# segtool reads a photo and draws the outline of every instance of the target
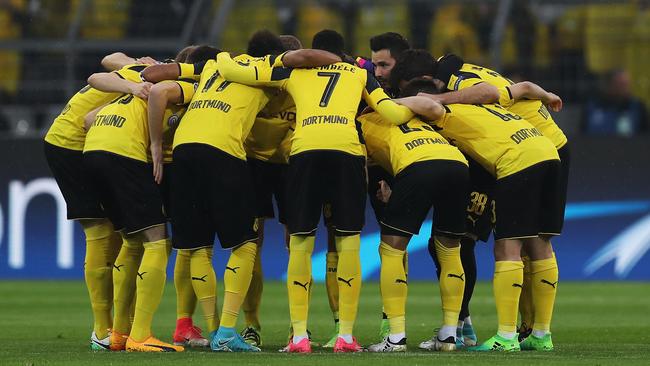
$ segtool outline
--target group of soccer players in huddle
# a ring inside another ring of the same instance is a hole
[[[425,50],[411,49],[405,38],[391,31],[370,39],[371,59],[345,55],[343,36],[328,29],[314,35],[312,49],[303,49],[298,38],[261,31],[251,37],[246,54],[235,56],[206,45],[185,47],[174,59],[163,64],[150,58],[134,59],[119,52],[108,56],[101,63],[110,71],[89,76],[89,84],[71,98],[45,137],[45,156],[68,205],[68,218],[81,222],[86,238],[85,276],[94,315],[91,349],[151,352],[180,352],[186,347],[210,347],[213,351],[257,352],[262,343],[259,313],[263,282],[260,252],[265,218],[274,218],[273,196],[278,204],[278,220],[285,225],[288,254],[287,285],[291,324],[286,352],[310,353],[313,346],[307,323],[312,282],[311,262],[316,230],[322,214],[328,229],[327,292],[335,324],[335,334],[324,346],[339,352],[398,352],[406,350],[407,247],[433,206],[433,225],[429,248],[439,279],[443,318],[440,330],[418,347],[435,351],[452,351],[462,347],[475,351],[553,350],[550,329],[559,272],[550,239],[562,231],[569,160],[567,140],[546,109],[561,110],[562,99],[530,82],[514,83],[490,69],[467,63],[453,53],[436,59]],[[378,247],[381,258],[380,285],[383,310],[381,341],[364,349],[353,336],[361,286],[360,235],[368,195],[382,232]],[[475,244],[494,233],[494,290],[498,319],[497,334],[478,345],[468,307],[476,280]],[[163,342],[152,335],[151,324],[163,293],[170,249],[177,249],[174,276],[177,300],[177,323],[172,343]],[[223,278],[225,289],[220,317],[217,312],[217,282],[212,262],[215,232],[222,248],[231,250]],[[208,337],[191,320],[197,304],[203,314]],[[239,333],[235,328],[240,309],[246,314],[246,328]]]

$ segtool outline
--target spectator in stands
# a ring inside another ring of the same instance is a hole
[[[603,78],[599,95],[586,103],[582,131],[587,134],[594,135],[613,135],[627,137],[647,132],[649,123],[646,108],[640,100],[632,95],[631,88],[631,80],[627,71],[619,69],[607,73]]]

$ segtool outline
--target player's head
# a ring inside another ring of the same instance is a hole
[[[428,51],[420,49],[410,49],[403,52],[398,61],[391,71],[390,85],[394,88],[396,87],[400,89],[410,80],[417,77],[426,77],[432,79],[436,72],[436,61]]]
[[[284,48],[280,38],[269,30],[261,30],[253,34],[248,43],[247,54],[254,57],[262,57],[271,54],[278,54],[283,52]]]
[[[279,38],[282,44],[285,51],[294,50],[298,50],[303,48],[302,44],[298,38],[292,35],[280,35]]]
[[[220,50],[214,47],[207,45],[198,45],[188,54],[185,63],[196,63],[209,60],[211,59],[215,59]]]
[[[339,33],[333,30],[325,29],[315,34],[312,40],[312,49],[318,49],[327,51],[337,55],[343,58],[344,54],[344,40],[343,36]]]
[[[410,48],[408,41],[403,36],[398,33],[392,32],[387,32],[375,36],[370,39],[371,57],[372,63],[374,64],[375,76],[382,85],[385,88],[389,87],[390,74],[392,69],[403,52]]]
[[[432,79],[423,77],[419,77],[413,79],[406,83],[400,91],[400,97],[405,97],[414,96],[421,92],[431,94],[438,94],[439,90],[434,83]]]
[[[178,52],[174,59],[174,62],[181,63],[186,63],[188,55],[198,46],[194,45],[189,45],[184,48]]]
[[[447,84],[448,85],[451,75],[459,71],[464,63],[463,59],[458,56],[454,54],[448,54],[441,57],[437,60],[437,64],[436,71],[434,78],[436,85],[441,91],[446,89]]]

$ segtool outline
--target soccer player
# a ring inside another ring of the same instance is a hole
[[[499,327],[498,333],[479,346],[468,348],[474,351],[519,351],[520,347],[516,334],[517,309],[523,278],[523,265],[520,254],[522,246],[526,246],[528,252],[534,259],[548,262],[553,259],[550,244],[540,239],[541,234],[557,232],[557,217],[562,200],[556,187],[560,176],[560,163],[558,154],[552,143],[535,128],[518,115],[509,112],[498,105],[477,105],[451,104],[446,106],[445,116],[434,122],[441,134],[478,162],[496,178],[495,189],[495,272],[493,284],[496,302]],[[431,80],[422,79],[411,82],[417,84],[416,90],[434,94],[438,92]],[[543,102],[555,109],[561,108],[561,98],[542,90],[544,94]],[[558,281],[552,277],[552,270],[547,270],[543,280],[552,284],[547,287],[554,287]],[[517,89],[515,85],[509,88],[513,94],[522,97],[535,97]],[[539,306],[548,306],[548,299],[540,299]]]
[[[92,191],[88,175],[82,167],[82,153],[86,136],[84,128],[84,118],[86,114],[116,98],[120,94],[102,92],[88,85],[74,95],[68,102],[61,113],[55,120],[45,136],[44,149],[47,162],[67,204],[67,219],[78,221],[83,228],[86,239],[86,254],[84,262],[84,275],[90,298],[94,321],[90,344],[92,350],[109,350],[109,334],[112,327],[112,318],[111,313],[113,292],[112,283],[112,272],[113,264],[123,241],[107,217],[97,198]],[[114,74],[125,80],[123,91],[144,97],[148,94],[151,83],[142,83],[139,74],[142,65],[127,65],[113,62]]]
[[[456,324],[461,305],[464,286],[464,274],[460,258],[459,238],[465,233],[465,208],[467,204],[469,180],[466,160],[461,152],[449,143],[430,126],[417,117],[399,126],[388,124],[374,112],[359,117],[369,157],[373,159],[394,176],[391,193],[381,219],[381,242],[379,248],[381,259],[380,286],[384,310],[388,317],[390,331],[383,341],[368,348],[373,352],[406,352],[406,334],[405,321],[407,289],[407,280],[403,259],[411,235],[416,235],[429,210],[434,207],[433,229],[436,249],[441,260],[442,274],[440,280],[443,314],[443,324],[436,338],[443,339],[436,343],[436,350],[447,351],[455,350]],[[436,103],[434,108],[427,114],[413,107],[411,109],[434,121],[444,114],[444,108]],[[414,98],[395,100],[401,104]]]
[[[171,123],[175,125],[180,121],[171,121],[163,119],[167,105],[183,97],[182,90],[173,83],[158,83],[152,87],[148,101],[148,117],[151,152],[155,179],[163,187],[163,196],[167,217],[171,211],[170,199],[172,164],[166,162],[171,160],[170,151],[166,151],[167,155],[163,154],[162,145],[167,146],[172,137],[163,133],[162,126]],[[208,347],[209,341],[201,335],[201,329],[193,324],[192,316],[196,307],[197,299],[193,289],[190,267],[190,259],[185,252],[177,252],[176,261],[174,267],[174,283],[176,291],[177,305],[177,315],[176,326],[173,336],[173,344],[189,347]],[[177,56],[175,61],[180,62],[194,63],[216,58],[219,49],[205,45],[193,47],[185,57]]]
[[[398,85],[390,85],[390,75],[393,68],[396,64],[398,59],[404,51],[410,49],[410,45],[406,39],[398,33],[392,32],[387,32],[375,36],[370,39],[371,59],[374,69],[374,75],[386,92],[388,94],[394,96],[399,92]]]
[[[400,124],[412,118],[413,114],[409,109],[393,103],[370,73],[351,64],[339,62],[332,65],[308,69],[274,67],[268,71],[235,63],[226,55],[219,54],[220,70],[226,79],[247,84],[275,86],[287,90],[296,103],[297,121],[292,145],[287,178],[287,194],[292,194],[292,199],[287,201],[287,221],[291,237],[287,284],[289,295],[290,312],[294,334],[286,349],[289,352],[311,353],[311,346],[307,335],[308,289],[311,284],[311,256],[314,244],[314,236],[324,203],[331,203],[332,223],[336,231],[336,245],[339,255],[338,272],[340,331],[333,352],[357,352],[363,350],[352,334],[357,310],[361,281],[359,250],[361,229],[363,225],[366,193],[365,156],[354,121],[361,97],[391,123]],[[335,31],[326,30],[315,34],[313,43],[343,58],[343,37]]]
[[[510,111],[522,116],[554,143],[561,160],[560,180],[557,187],[562,198],[561,211],[557,213],[556,235],[562,231],[570,162],[570,151],[567,137],[554,121],[547,108],[540,100],[513,98],[511,86],[512,82],[495,71],[479,66],[467,63],[457,56],[451,54],[440,58],[434,80],[439,89],[451,91],[438,95],[439,101],[445,103],[464,103],[468,104],[497,102]],[[536,317],[533,304],[533,293],[536,286],[541,293],[547,292],[533,277],[547,271],[554,271],[552,267],[558,267],[553,253],[553,259],[546,262],[533,263],[523,248],[522,259],[524,263],[524,279],[519,309],[523,319],[518,330],[520,342],[532,333]],[[544,307],[537,322],[542,329],[537,329],[536,336],[521,346],[527,349],[535,349],[552,347],[545,337],[550,320],[549,307]],[[518,91],[533,93],[539,89],[534,83],[525,82],[516,84]],[[489,91],[488,86],[497,88],[497,92]],[[544,235],[542,239],[546,241],[550,240],[550,236]],[[549,291],[549,296],[554,298],[555,291]]]
[[[248,136],[244,142],[247,158],[247,164],[251,174],[255,198],[255,213],[258,231],[258,249],[250,285],[242,306],[244,312],[246,325],[241,334],[245,341],[250,344],[258,347],[262,346],[261,327],[259,312],[263,289],[263,275],[261,261],[261,250],[264,239],[264,227],[265,219],[275,217],[273,205],[273,196],[275,198],[278,210],[278,220],[281,224],[286,225],[285,210],[285,179],[292,136],[295,125],[295,105],[291,97],[284,93],[278,93],[257,116]],[[301,49],[302,45],[296,37],[282,34],[279,38],[285,51]],[[288,248],[288,234],[286,234],[286,245]]]
[[[162,188],[156,184],[149,161],[149,137],[147,117],[147,102],[130,94],[123,94],[97,112],[89,114],[87,119],[89,131],[84,150],[84,165],[90,174],[94,189],[109,218],[121,232],[124,238],[124,243],[115,262],[114,281],[115,314],[111,340],[111,349],[144,352],[181,352],[184,348],[157,340],[151,333],[151,322],[162,296],[166,279],[166,268],[171,245],[167,237]],[[184,106],[190,99],[182,97],[194,89],[193,81],[169,82],[178,90],[179,95],[164,111],[164,133],[167,137],[163,149],[167,151],[165,162],[170,163],[173,131],[185,110]],[[122,82],[109,73],[93,74],[88,80],[91,85],[104,91],[116,91]],[[136,295],[134,321],[130,325],[130,310],[134,295]]]
[[[258,347],[248,345],[235,330],[237,317],[251,280],[257,250],[254,203],[249,193],[252,189],[243,143],[253,125],[255,118],[276,92],[247,86],[225,80],[219,63],[221,58],[230,56],[224,53],[215,60],[197,64],[163,65],[154,66],[142,73],[146,80],[152,81],[189,76],[200,77],[200,82],[186,113],[175,135],[173,152],[175,168],[172,184],[172,222],[174,247],[190,256],[194,290],[203,307],[211,340],[211,348],[215,351],[231,351],[252,352],[259,351]],[[314,66],[333,62],[334,57],[322,57],[324,53],[289,51],[281,57],[261,56],[271,53],[281,53],[283,49],[280,40],[268,31],[262,31],[255,34],[249,43],[249,51],[253,55],[240,55],[237,61],[262,69],[277,63],[298,66]],[[216,301],[216,279],[211,260],[215,231],[223,248],[232,250],[224,275],[225,293],[220,325],[215,309]],[[231,208],[231,212],[224,212],[224,207]]]

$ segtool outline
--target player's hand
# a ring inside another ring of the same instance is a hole
[[[141,64],[152,65],[159,64],[159,62],[151,57],[147,56],[139,58],[137,58],[135,59],[136,63]]]
[[[376,193],[376,195],[377,199],[385,204],[388,202],[391,195],[392,191],[389,185],[383,180],[379,181],[379,188]]]
[[[434,101],[440,104],[444,104],[443,102],[443,98],[441,94],[432,94],[421,92],[420,92],[416,95],[420,97],[425,97]]]
[[[141,82],[143,83],[139,83],[133,84],[135,85],[131,87],[131,94],[142,99],[146,100],[149,96],[150,90],[153,85],[152,83],[148,82]]]
[[[163,159],[162,144],[154,144],[152,143],[150,147],[153,165],[153,176],[156,183],[161,184],[163,175]]]
[[[562,110],[563,104],[562,100],[558,95],[549,92],[546,96],[542,102],[550,109],[555,112],[558,112]]]

